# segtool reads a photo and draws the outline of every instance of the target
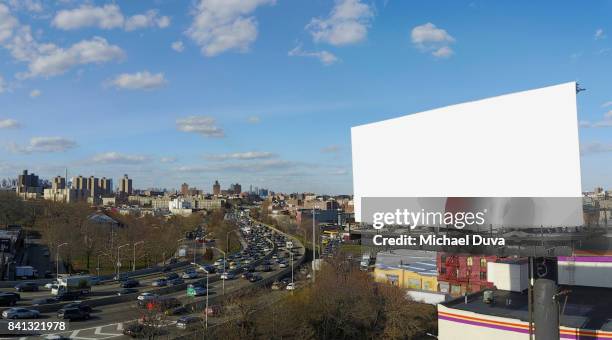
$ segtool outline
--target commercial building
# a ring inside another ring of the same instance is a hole
[[[441,292],[449,294],[454,297],[461,296],[467,293],[477,292],[487,288],[490,288],[494,285],[488,281],[487,268],[487,263],[496,261],[498,258],[494,256],[483,256],[475,255],[455,254],[440,252],[437,255],[437,263],[438,279]]]
[[[183,196],[187,196],[189,193],[189,185],[187,183],[183,183],[181,186],[181,193]]]
[[[390,284],[401,288],[434,292],[438,292],[438,284],[436,264],[436,252],[404,249],[398,249],[387,252],[379,252],[376,257],[376,262],[373,274],[375,281]]]

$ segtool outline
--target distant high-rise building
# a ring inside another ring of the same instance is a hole
[[[231,185],[230,184],[229,192],[233,194],[240,194],[242,192],[241,187],[242,186],[238,183],[236,183]]]
[[[119,192],[123,195],[130,195],[133,193],[132,184],[132,179],[129,178],[127,174],[125,174],[123,178],[121,180]]]
[[[88,178],[87,178],[80,175],[77,177],[73,177],[72,182],[72,187],[73,189],[82,190],[87,190],[89,187],[88,182]]]
[[[59,189],[65,189],[66,187],[66,178],[59,176],[57,176],[53,178],[52,183],[52,189],[58,190]]]
[[[99,179],[93,176],[90,176],[87,185],[88,183],[88,189],[91,197],[98,197],[100,194],[100,190]]]
[[[100,180],[100,182],[101,194],[107,196],[112,195],[113,191],[114,191],[113,188],[112,179],[104,177]]]
[[[221,193],[221,188],[220,183],[216,180],[213,186],[213,195],[220,195]]]
[[[187,183],[183,183],[181,186],[181,193],[184,197],[185,196],[189,195],[189,185]]]
[[[25,198],[38,198],[43,191],[40,185],[38,175],[37,177],[34,173],[28,174],[28,170],[24,170],[20,176],[19,174],[16,189],[16,193],[23,196]]]

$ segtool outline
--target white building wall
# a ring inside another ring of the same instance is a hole
[[[521,292],[528,288],[528,263],[509,263],[487,262],[487,275],[488,281],[494,284],[497,289],[517,292]]]
[[[612,262],[607,262],[606,259],[594,257],[590,259],[586,258],[577,257],[574,259],[566,257],[564,261],[558,260],[558,278],[559,284],[598,287],[603,287],[612,288]]]

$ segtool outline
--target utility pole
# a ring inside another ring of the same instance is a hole
[[[316,221],[315,212],[315,208],[313,205],[312,212],[312,248],[313,246],[312,253],[312,258],[313,256],[312,263],[312,279],[313,283],[315,282],[315,278],[316,266],[315,261],[316,263],[316,244],[315,219]],[[293,268],[292,270],[292,276],[293,274]]]

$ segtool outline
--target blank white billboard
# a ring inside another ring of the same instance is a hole
[[[581,182],[575,81],[563,84],[463,103],[351,128],[355,213],[356,220],[361,221],[361,198],[366,197],[581,197]]]

